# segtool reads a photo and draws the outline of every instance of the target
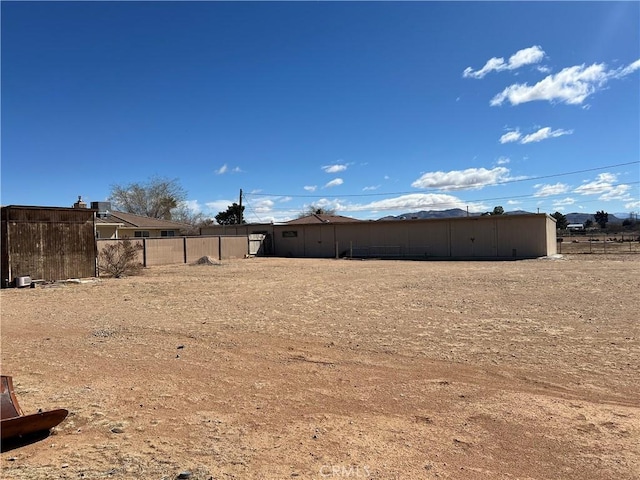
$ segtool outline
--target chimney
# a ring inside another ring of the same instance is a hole
[[[87,208],[87,204],[82,200],[81,196],[78,196],[78,200],[77,202],[73,204],[73,208],[81,209],[82,208]]]
[[[97,217],[100,218],[104,218],[108,216],[111,210],[111,203],[109,202],[91,202],[91,208],[97,210]]]

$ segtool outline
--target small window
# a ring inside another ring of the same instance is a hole
[[[161,237],[174,237],[175,235],[175,231],[171,230],[163,230],[165,231],[161,231]]]
[[[135,231],[134,233],[134,237],[148,237],[150,236],[149,231]]]
[[[283,231],[282,233],[282,237],[285,238],[292,238],[297,237],[297,231]]]

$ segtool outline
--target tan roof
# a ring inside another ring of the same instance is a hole
[[[285,223],[290,224],[305,224],[328,223],[340,223],[357,222],[361,222],[361,220],[353,218],[337,215],[317,214],[313,214],[304,217],[298,218]]]
[[[180,229],[189,226],[181,223],[137,215],[129,213],[114,211],[110,211],[106,217],[96,217],[96,224],[113,224],[115,223],[124,225],[124,227],[135,228],[170,229]]]

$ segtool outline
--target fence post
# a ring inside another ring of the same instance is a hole
[[[142,239],[143,245],[143,267],[147,268],[147,251],[146,238],[144,238]]]
[[[183,250],[184,262],[186,265],[187,261],[187,237],[183,237]]]

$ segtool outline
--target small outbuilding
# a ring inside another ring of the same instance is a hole
[[[17,277],[29,277],[34,280],[54,281],[75,278],[96,277],[95,210],[89,209],[11,205],[1,208],[1,279],[3,288],[14,284]]]

